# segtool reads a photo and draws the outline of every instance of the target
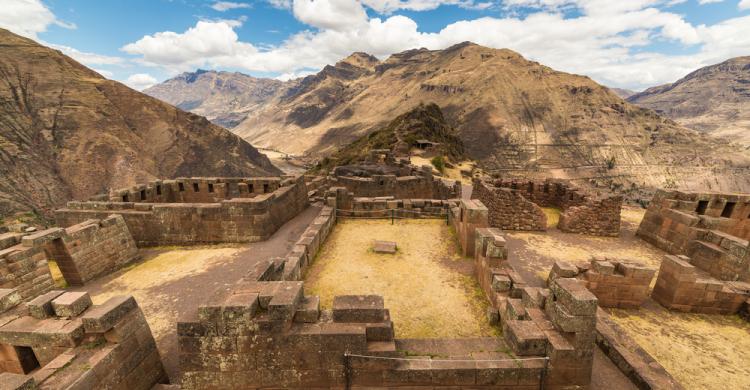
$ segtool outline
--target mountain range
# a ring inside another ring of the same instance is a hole
[[[705,136],[649,109],[630,104],[612,91],[587,77],[557,71],[506,49],[492,49],[467,42],[441,50],[416,49],[394,54],[382,61],[365,53],[356,53],[305,78],[285,82],[263,102],[243,111],[244,119],[230,130],[257,146],[313,157],[329,156],[363,136],[386,126],[391,120],[423,103],[436,103],[464,144],[468,157],[479,162],[486,171],[507,174],[544,175],[585,181],[589,178],[615,178],[619,185],[660,187],[671,186],[736,190],[750,186],[750,179],[745,174],[750,158],[747,152],[722,140]],[[182,89],[183,99],[190,95],[190,89]],[[162,97],[172,103],[178,103],[174,97]],[[717,169],[727,174],[716,175]]]
[[[170,178],[178,176],[209,176],[268,175],[280,172],[269,160],[241,138],[195,114],[183,111],[159,100],[131,89],[118,82],[109,80],[59,52],[0,28],[0,216],[7,216],[22,211],[32,211],[43,217],[49,217],[53,209],[72,199],[83,199],[111,188],[123,187],[158,178]]]
[[[731,59],[721,63],[696,70],[674,83],[653,87],[627,98],[629,102],[652,109],[658,113],[674,120],[683,125],[699,131],[740,143],[750,149],[750,55]]]

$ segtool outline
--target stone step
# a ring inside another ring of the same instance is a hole
[[[375,356],[390,357],[400,357],[405,356],[403,352],[397,350],[395,341],[391,340],[392,341],[371,341],[367,342],[367,354]]]

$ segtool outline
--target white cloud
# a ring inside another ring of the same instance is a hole
[[[0,27],[5,28],[17,34],[33,39],[37,40],[37,33],[45,32],[50,25],[57,25],[64,28],[71,29],[76,29],[75,24],[65,22],[60,20],[39,0],[4,0],[1,5],[2,9],[0,13]]]
[[[211,8],[217,11],[222,12],[234,9],[251,8],[250,4],[224,1],[219,1],[210,6]]]
[[[138,73],[129,76],[125,81],[125,83],[132,88],[140,91],[149,87],[157,83],[159,81],[152,76],[148,74],[142,73]]]
[[[214,68],[235,68],[253,72],[273,72],[289,78],[337,61],[356,51],[363,51],[384,58],[393,53],[414,48],[441,49],[463,41],[471,41],[490,47],[512,49],[531,59],[564,71],[588,75],[606,85],[638,89],[675,80],[698,67],[750,52],[750,16],[733,18],[713,25],[692,25],[680,15],[664,10],[670,0],[632,0],[613,3],[608,0],[507,0],[505,7],[530,7],[538,10],[525,16],[488,17],[455,22],[434,33],[420,32],[417,23],[406,16],[398,15],[382,18],[368,18],[361,3],[353,0],[296,0],[292,6],[294,15],[312,28],[290,36],[280,46],[258,47],[240,40],[234,30],[236,26],[228,21],[201,21],[184,32],[162,32],[147,36],[122,48],[125,52],[138,55],[143,63],[164,68],[171,73],[203,67]],[[379,7],[385,12],[396,7],[443,3],[437,0],[362,0],[367,7]],[[669,55],[647,50],[655,42],[665,42],[691,48],[692,55]],[[559,9],[575,7],[577,16],[565,16]]]
[[[292,5],[292,0],[267,0],[267,2],[271,5],[276,8],[283,9],[291,9]]]
[[[362,0],[363,4],[380,13],[387,14],[391,13],[397,10],[426,11],[435,9],[443,5],[456,5],[464,8],[479,9],[485,9],[490,7],[494,4],[491,2],[477,2],[473,0]]]
[[[107,78],[111,79],[114,75],[113,72],[107,70],[101,69],[92,68],[92,70],[93,70],[106,78]]]
[[[723,0],[699,0],[699,4],[704,5],[704,4],[719,3],[725,1]]]
[[[741,0],[738,5],[738,8],[741,10],[750,10],[750,0]]]
[[[358,1],[348,0],[295,0],[293,4],[293,12],[295,17],[302,22],[311,26],[323,29],[339,30],[357,28],[367,23],[367,16],[363,7]]]

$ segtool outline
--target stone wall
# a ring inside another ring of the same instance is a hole
[[[53,288],[54,284],[50,271],[45,251],[43,245],[35,245],[28,241],[21,243],[23,235],[17,235],[12,239],[7,239],[3,244],[8,246],[0,251],[0,289],[15,289],[22,300],[27,300],[49,291]]]
[[[303,177],[283,181],[280,187],[273,192],[257,195],[251,198],[234,198],[214,203],[143,203],[121,202],[69,202],[67,208],[55,211],[58,226],[69,226],[93,218],[102,219],[111,214],[121,214],[138,245],[186,245],[213,243],[242,242],[253,242],[267,239],[282,225],[305,209],[308,205],[307,193]]]
[[[213,203],[224,199],[239,198],[248,198],[263,194],[272,192],[279,188],[282,179],[277,177],[257,177],[239,178],[224,177],[220,178],[179,178],[171,180],[158,180],[125,188],[113,190],[108,194],[95,196],[90,200],[116,202],[165,203]]]
[[[541,183],[503,180],[483,181],[475,179],[471,198],[480,200],[488,207],[490,226],[508,230],[545,231],[547,227],[547,219],[541,207],[556,207],[562,210],[558,227],[561,231],[602,236],[619,236],[622,196],[601,197],[596,198],[562,182],[549,180]]]
[[[451,216],[450,221],[459,241],[463,255],[474,258],[475,254],[476,229],[489,227],[488,216],[488,210],[479,200],[461,199],[458,205],[451,208]]]
[[[82,285],[95,278],[112,272],[131,262],[139,259],[138,249],[123,217],[115,214],[101,220],[88,220],[64,229],[60,228],[54,228],[31,234],[23,238],[23,243],[35,246],[43,246],[49,259],[56,261],[67,283],[71,285]]]
[[[421,199],[396,199],[392,197],[377,197],[373,198],[363,197],[354,197],[354,194],[344,187],[331,187],[326,193],[326,198],[335,198],[337,207],[337,214],[344,217],[371,218],[420,218],[424,217],[435,218],[448,218],[450,208],[456,205],[459,200]]]
[[[686,312],[717,314],[734,314],[738,312],[750,295],[750,284],[742,282],[727,282],[718,280],[691,264],[690,259],[685,256],[667,255],[662,261],[657,280],[651,296],[655,300],[668,309]]]
[[[3,322],[0,326],[0,369],[3,389],[7,383],[14,383],[15,388],[37,388],[94,389],[104,388],[144,390],[150,389],[157,383],[166,383],[167,379],[154,339],[144,316],[133,297],[113,297],[101,305],[91,306],[91,300],[87,293],[52,291],[24,305],[16,306],[5,313]]]
[[[689,256],[697,267],[722,280],[737,280],[750,281],[750,218],[750,195],[713,194],[673,191],[658,191],[651,202],[636,234],[646,241],[672,254]]]
[[[443,179],[434,177],[430,167],[423,167],[420,171],[413,166],[411,175],[398,176],[394,174],[380,175],[373,175],[368,177],[354,176],[335,176],[331,178],[331,185],[345,187],[357,197],[380,197],[391,196],[397,199],[455,199],[461,197],[461,184],[456,181]]]
[[[598,298],[600,307],[625,308],[638,308],[649,297],[650,285],[656,270],[636,262],[606,258],[596,257],[591,258],[589,267],[578,267],[563,261],[556,261],[547,280],[551,281],[558,277],[577,278],[583,281],[587,289]]]

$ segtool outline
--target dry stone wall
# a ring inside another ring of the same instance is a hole
[[[398,176],[394,174],[380,175],[373,175],[368,177],[354,176],[335,176],[331,178],[331,186],[338,187],[345,187],[357,197],[383,197],[390,196],[396,199],[455,199],[461,197],[461,184],[456,181],[433,177],[430,166],[419,170],[412,166],[410,175]]]
[[[120,389],[149,390],[157,383],[166,383],[167,379],[153,336],[144,316],[133,297],[127,296],[112,298],[100,305],[92,306],[88,294],[58,291],[52,291],[24,305],[15,306],[3,314],[4,319],[0,328],[0,387],[14,389],[54,388],[75,389]]]
[[[277,177],[265,177],[243,178],[221,177],[223,178],[179,178],[171,180],[156,180],[148,183],[136,185],[132,187],[113,190],[108,194],[95,196],[91,200],[98,201],[121,202],[154,203],[213,203],[224,199],[239,198],[248,198],[263,194],[272,192],[279,188],[282,179]]]
[[[103,218],[110,214],[118,214],[122,216],[138,245],[144,246],[155,245],[187,245],[207,243],[252,242],[264,240],[271,236],[279,227],[298,214],[308,206],[307,193],[303,177],[282,181],[279,188],[272,192],[257,195],[250,198],[234,198],[213,203],[143,203],[121,202],[69,202],[67,208],[55,211],[58,226],[69,226],[93,218]]]
[[[558,228],[566,232],[604,236],[619,236],[622,197],[616,196],[596,198],[562,182],[548,180],[542,183],[503,180],[483,181],[475,178],[471,198],[481,200],[488,209],[490,226],[507,230],[542,231],[547,230],[547,219],[541,207],[556,207],[562,209]]]

